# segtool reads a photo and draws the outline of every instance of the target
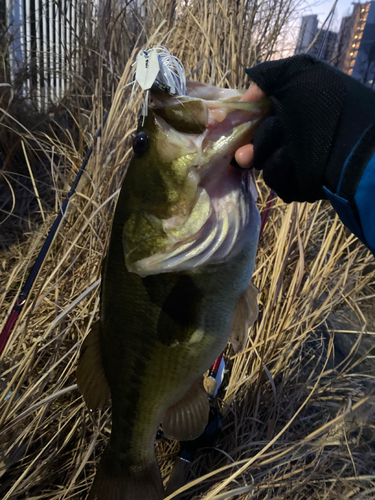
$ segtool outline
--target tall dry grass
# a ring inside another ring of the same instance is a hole
[[[104,114],[108,100],[113,101],[107,124],[35,285],[1,362],[0,433],[0,495],[4,500],[29,499],[84,499],[95,473],[95,466],[109,436],[110,412],[89,413],[76,387],[75,376],[79,347],[98,314],[101,263],[107,247],[111,219],[119,189],[130,155],[128,143],[136,123],[137,103],[130,104],[128,86],[134,57],[142,44],[161,43],[182,60],[190,78],[228,86],[245,85],[244,67],[272,54],[277,38],[291,14],[294,3],[227,1],[177,3],[169,1],[148,4],[140,13],[131,2],[125,15],[116,3],[105,2],[106,26],[112,26],[105,41],[92,38],[92,46],[81,47],[96,61],[86,68],[86,77],[79,80],[64,103],[79,132],[76,137],[66,128],[63,141],[58,134],[23,130],[23,140],[45,155],[53,173],[56,212]],[[374,298],[374,258],[347,232],[328,205],[285,205],[279,200],[272,209],[261,240],[253,280],[259,289],[260,314],[243,353],[235,356],[227,348],[228,372],[216,403],[225,416],[220,440],[214,449],[201,451],[192,465],[190,481],[183,489],[182,498],[223,499],[358,499],[375,497],[373,478],[375,468],[373,375],[352,369],[362,361],[356,356],[362,335],[373,335],[360,310]],[[3,255],[0,264],[0,304],[3,322],[38,252],[55,214],[43,208],[44,221],[39,230]],[[335,360],[335,332],[330,328],[329,315],[346,306],[362,320],[359,339],[342,363]],[[178,449],[177,442],[157,442],[157,452],[166,483]],[[124,61],[109,63],[107,41],[117,55],[128,54]],[[260,210],[265,207],[268,190],[259,178]],[[134,32],[122,32],[125,21]],[[70,107],[76,101],[79,112]],[[267,38],[274,26],[274,37]]]

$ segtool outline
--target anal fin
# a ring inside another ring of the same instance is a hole
[[[100,322],[98,321],[93,325],[91,330],[85,339],[81,347],[80,357],[76,375],[78,387],[82,394],[88,408],[92,410],[101,409],[106,406],[110,398],[110,391],[103,367],[100,349],[100,341],[99,337],[100,331]]]
[[[249,328],[253,325],[258,315],[258,309],[257,296],[259,292],[257,288],[251,283],[250,284],[247,291],[244,295],[242,295],[237,304],[234,312],[232,324],[232,334],[229,341],[231,344],[235,354],[241,353],[244,349],[247,341]]]
[[[193,440],[202,434],[208,422],[209,414],[209,405],[208,396],[203,386],[203,378],[199,377],[191,387],[179,401],[168,409],[162,423],[164,435],[168,438],[183,441]]]

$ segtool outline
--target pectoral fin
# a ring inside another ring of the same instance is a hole
[[[251,282],[246,294],[243,295],[238,302],[234,313],[232,325],[232,334],[230,339],[234,352],[237,354],[243,351],[246,345],[249,329],[254,323],[258,315],[258,307],[257,300],[258,290]]]
[[[258,316],[259,310],[258,304],[258,300],[257,298],[259,293],[259,289],[254,285],[251,282],[247,290],[247,296],[249,303],[250,308],[249,321],[249,328],[254,324]]]
[[[78,387],[84,398],[87,407],[92,410],[97,409],[101,409],[106,406],[110,398],[110,391],[107,380],[104,373],[100,349],[100,341],[99,337],[100,329],[100,324],[98,320],[94,325],[82,344],[78,366],[76,375]]]
[[[208,422],[209,414],[209,403],[207,394],[203,386],[203,378],[199,378],[193,384],[189,390],[185,394],[182,399],[168,409],[166,413],[162,424],[164,435],[168,438],[183,441],[192,440],[200,436],[203,432]]]

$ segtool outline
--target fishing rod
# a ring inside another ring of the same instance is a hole
[[[94,140],[85,157],[69,192],[49,232],[41,250],[20,294],[17,298],[10,314],[7,319],[3,329],[0,334],[0,356],[1,356],[13,331],[20,314],[25,303],[56,234],[62,220],[66,213],[71,198],[75,192],[79,181],[84,171],[97,140],[100,136],[107,119],[109,111],[104,118],[101,126],[95,135]],[[146,91],[146,98],[142,110],[142,115],[147,116],[147,106],[150,88],[155,85],[168,94],[173,95],[177,93],[178,82],[181,78],[183,93],[186,94],[186,81],[183,71],[182,64],[178,61],[180,77],[167,70],[169,53],[164,47],[159,47],[164,57],[164,61],[155,50],[143,51],[137,56],[137,69],[135,73],[135,79],[131,84],[138,82],[142,90]],[[183,78],[181,76],[183,72]]]
[[[84,159],[73,183],[48,234],[29,275],[12,309],[0,334],[0,356],[1,356],[14,329],[17,321],[40,270],[61,223],[67,211],[70,200],[74,194],[80,179],[85,169],[98,138],[101,136],[102,130],[107,120],[108,112],[107,112],[100,127],[95,136],[93,143],[89,149]]]
[[[319,50],[318,55],[318,59],[323,59],[323,52],[326,48],[326,44],[328,39],[330,27],[334,16],[337,3],[337,0],[336,0],[325,22],[327,22],[327,21],[329,17],[329,22],[326,30],[325,31],[323,38],[322,36],[322,41]],[[324,23],[322,27],[321,29],[323,29]]]
[[[69,192],[53,224],[41,249],[34,265],[12,309],[0,334],[0,356],[1,356],[14,329],[17,321],[38,274],[56,234],[62,220],[66,213],[71,198],[74,194],[78,184],[87,164],[97,140],[101,135],[102,130],[106,122],[109,112],[107,112],[104,118],[101,126],[95,135],[94,140],[85,157]],[[142,115],[147,115],[147,107],[148,93],[154,82],[163,90],[172,95],[176,92],[176,77],[171,73],[166,71],[158,54],[154,51],[142,51],[137,58],[137,70],[135,74],[135,79],[146,93],[146,99],[142,111]],[[186,87],[185,78],[183,78],[183,85],[184,93],[186,93]],[[155,82],[157,75],[161,80]],[[164,70],[159,74],[160,68]],[[165,54],[166,49],[162,48]]]

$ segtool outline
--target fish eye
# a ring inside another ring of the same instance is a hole
[[[133,150],[135,154],[140,155],[144,154],[149,148],[149,139],[145,132],[141,131],[134,137],[133,142]]]

